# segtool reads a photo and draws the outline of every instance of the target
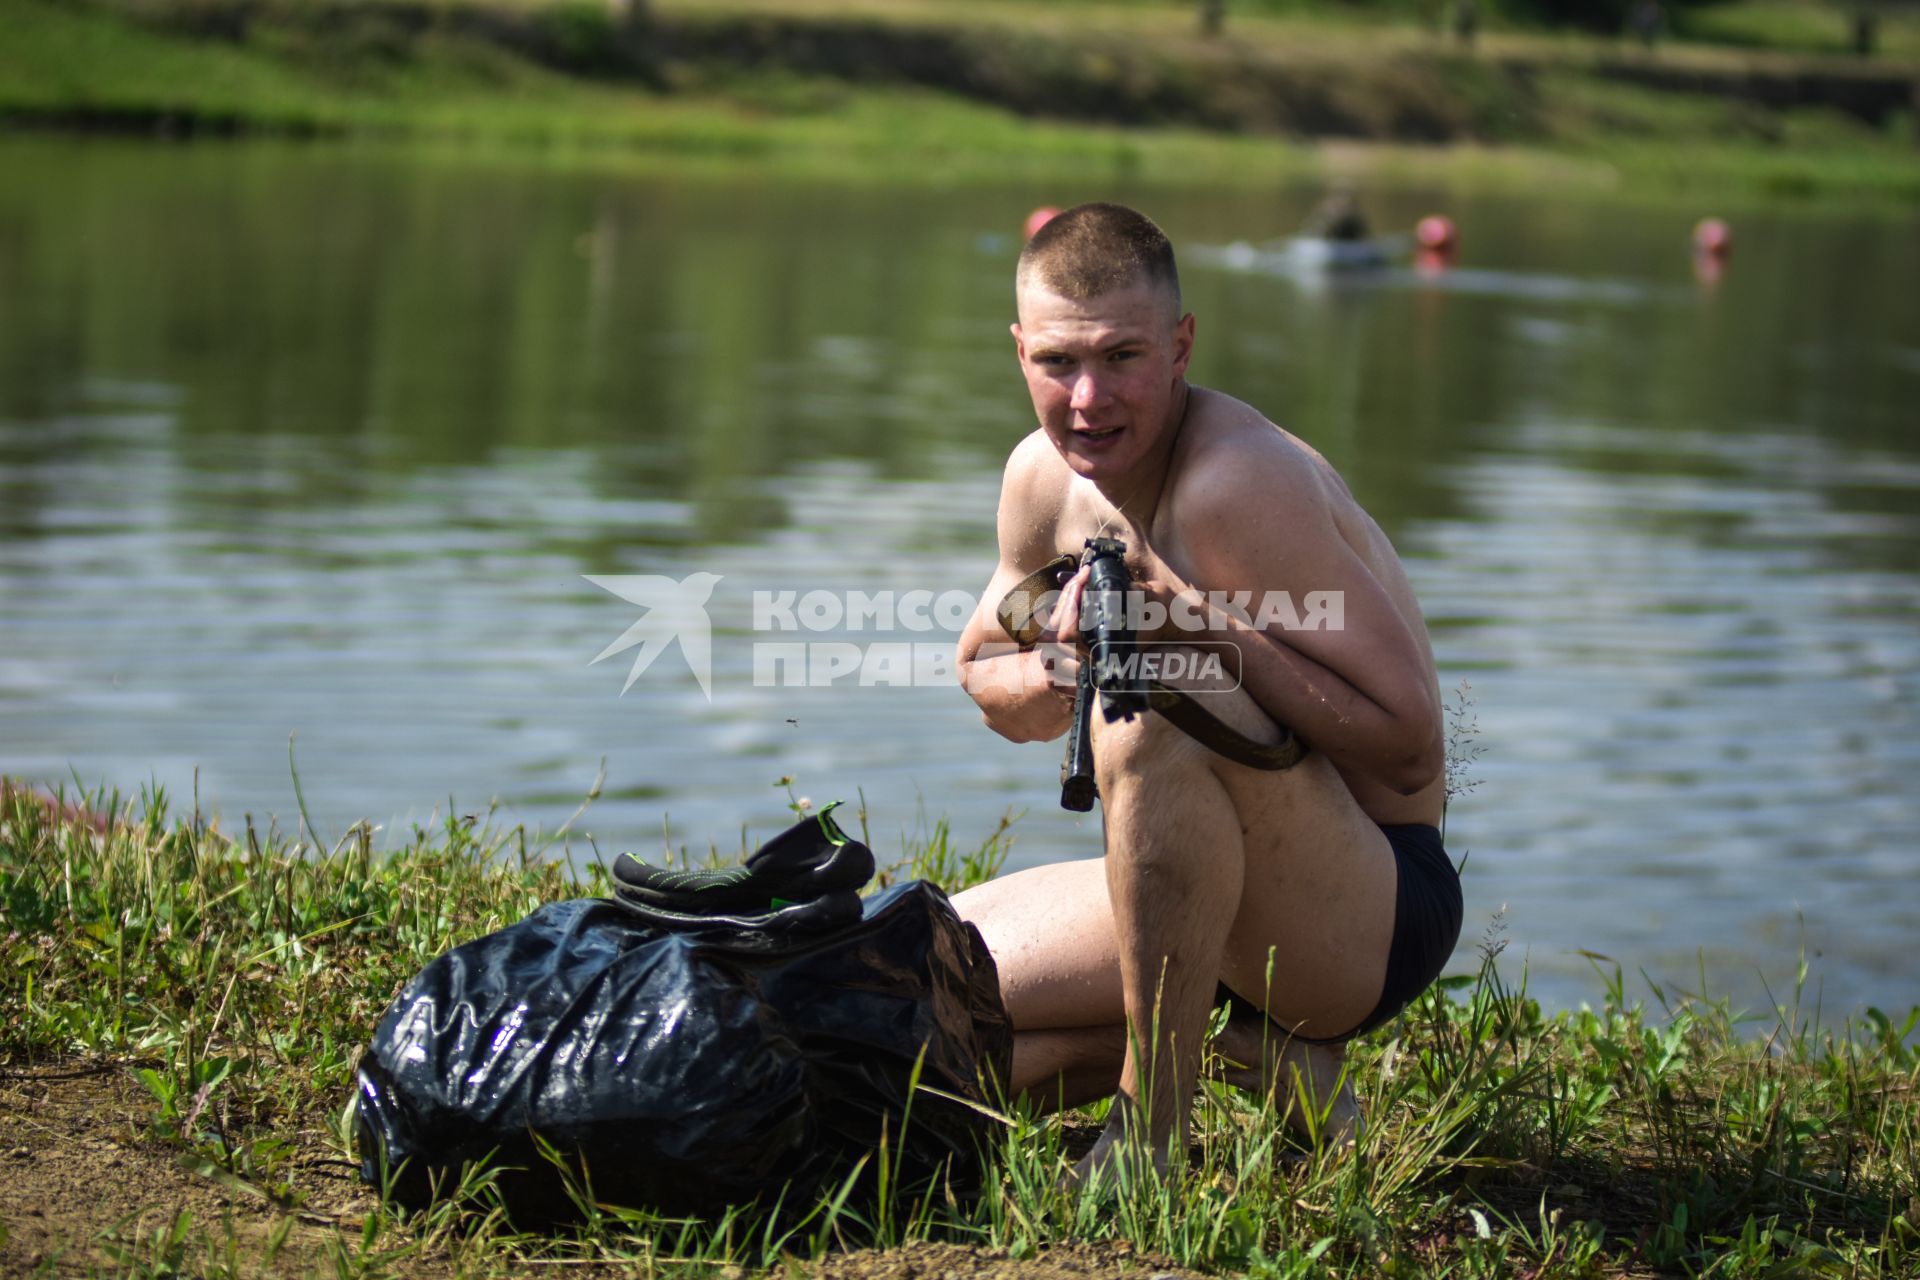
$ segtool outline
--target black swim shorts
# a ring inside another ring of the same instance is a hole
[[[1377,1028],[1393,1018],[1434,981],[1451,956],[1462,926],[1463,903],[1459,877],[1444,849],[1438,828],[1425,824],[1382,824],[1397,865],[1396,914],[1382,994],[1374,1009],[1354,1029],[1338,1036],[1320,1038],[1285,1032],[1291,1038],[1305,1044],[1339,1044]],[[1232,1014],[1259,1015],[1260,1010],[1222,984],[1217,987],[1215,1004],[1226,1006]]]

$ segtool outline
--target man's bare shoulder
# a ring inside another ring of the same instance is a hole
[[[1178,472],[1171,531],[1188,564],[1204,578],[1237,581],[1244,574],[1332,573],[1338,563],[1357,564],[1387,588],[1406,617],[1417,621],[1418,607],[1392,544],[1331,464],[1310,445],[1241,402],[1209,392],[1206,413]]]
[[[1251,406],[1222,393],[1195,388],[1199,401],[1177,465],[1174,495],[1176,507],[1187,517],[1210,511],[1215,518],[1233,519],[1233,511],[1287,509],[1298,515],[1322,514],[1353,501],[1349,489],[1332,465],[1308,443],[1271,421]]]
[[[1017,479],[1023,484],[1044,484],[1060,480],[1070,475],[1070,471],[1043,430],[1036,428],[1021,439],[1010,453],[1005,470],[1006,479],[1010,484]]]
[[[1043,431],[1037,429],[1021,439],[1013,449],[1004,468],[1001,499],[1003,510],[1010,504],[1022,509],[1037,512],[1046,510],[1059,511],[1074,475]]]
[[[1051,557],[1055,531],[1065,505],[1073,474],[1043,431],[1037,429],[1016,444],[1004,469],[998,521],[1003,557],[1007,563],[1033,569]]]

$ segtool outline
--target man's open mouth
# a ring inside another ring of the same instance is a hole
[[[1102,440],[1110,438],[1123,430],[1123,424],[1114,426],[1097,428],[1077,428],[1074,433],[1084,440]]]

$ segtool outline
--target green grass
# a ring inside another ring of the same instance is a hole
[[[1050,32],[1092,30],[1198,43],[1195,0],[653,0],[656,11],[669,14],[756,13],[808,16],[845,15],[907,23],[986,24],[1009,29]],[[1225,33],[1236,42],[1303,44],[1333,51],[1432,48],[1453,7],[1450,0],[1228,0]],[[1661,44],[1664,56],[1724,62],[1717,54],[1768,52],[1852,56],[1851,7],[1847,0],[1708,0],[1704,3],[1668,4],[1671,35]],[[1640,48],[1619,34],[1594,33],[1544,24],[1528,0],[1480,0],[1481,45],[1491,53],[1551,60],[1557,54],[1591,55]],[[1912,4],[1880,0],[1880,58],[1910,62],[1920,58],[1920,13]],[[554,4],[564,0],[509,0],[518,5]]]
[[[1352,1056],[1370,1127],[1357,1149],[1308,1149],[1287,1136],[1269,1105],[1214,1083],[1197,1099],[1197,1156],[1177,1182],[1123,1185],[1111,1199],[1059,1190],[1064,1124],[1010,1117],[985,1195],[970,1203],[899,1187],[877,1207],[822,1201],[802,1230],[775,1237],[744,1216],[694,1225],[590,1205],[587,1226],[559,1236],[516,1236],[486,1204],[483,1176],[436,1211],[403,1222],[365,1196],[302,1265],[342,1276],[505,1273],[598,1260],[642,1271],[802,1270],[841,1248],[939,1239],[1000,1249],[1017,1259],[1067,1240],[1119,1240],[1200,1271],[1257,1276],[1587,1277],[1654,1272],[1730,1278],[1812,1275],[1910,1277],[1920,1271],[1920,1057],[1910,1036],[1920,1011],[1898,1023],[1875,1010],[1843,1028],[1817,1028],[1797,1008],[1803,968],[1780,1010],[1746,1017],[1713,1000],[1657,989],[1652,1009],[1629,997],[1617,970],[1598,975],[1594,1007],[1548,1014],[1512,984],[1489,937],[1477,975],[1447,980]],[[152,1140],[173,1146],[189,1170],[281,1205],[281,1244],[304,1194],[288,1132],[321,1131],[347,1160],[342,1114],[357,1053],[395,989],[434,955],[556,899],[606,890],[601,868],[525,831],[455,820],[381,856],[361,827],[327,850],[168,815],[165,796],[90,801],[116,817],[104,832],[20,789],[0,801],[0,1062],[104,1062],[142,1083]],[[267,1245],[232,1225],[185,1216],[96,1240],[99,1265],[136,1274],[236,1274],[258,1266]],[[936,824],[891,874],[990,875],[1006,851],[1005,828],[969,852]]]
[[[1817,107],[1768,112],[1748,104],[1699,95],[1672,94],[1563,71],[1542,73],[1538,81],[1561,154],[1612,167],[1633,188],[1678,196],[1726,195],[1753,200],[1808,197],[1825,192],[1873,193],[1907,201],[1920,200],[1920,159],[1916,159],[1911,117],[1881,135],[1864,131],[1855,120]]]
[[[1764,49],[1799,51],[1851,56],[1853,52],[1852,5],[1833,0],[1740,0],[1736,3],[1710,4],[1684,9],[1677,19],[1677,30],[1689,40]],[[1878,56],[1911,61],[1920,57],[1920,16],[1911,5],[1877,4],[1879,19]]]

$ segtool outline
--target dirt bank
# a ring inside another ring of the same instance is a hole
[[[1034,115],[1123,124],[1172,123],[1233,131],[1410,142],[1503,141],[1544,137],[1549,131],[1536,85],[1543,72],[1572,72],[1670,93],[1710,96],[1769,109],[1828,107],[1877,128],[1919,101],[1920,73],[1908,68],[1778,56],[1719,64],[1624,52],[1593,57],[1548,58],[1517,52],[1477,54],[1450,42],[1396,43],[1371,51],[1346,44],[1291,46],[1262,39],[1149,41],[1115,36],[1084,36],[847,18],[774,15],[679,16],[656,23],[656,44],[668,61],[794,71],[868,83],[904,83],[955,93]]]
[[[230,1250],[247,1275],[331,1274],[342,1254],[373,1275],[452,1276],[474,1269],[446,1250],[393,1236],[366,1244],[360,1232],[374,1200],[318,1127],[290,1134],[283,1204],[254,1186],[196,1169],[180,1148],[153,1135],[154,1099],[133,1079],[134,1064],[116,1061],[74,1061],[0,1071],[0,1277],[118,1273],[195,1275],[224,1270]],[[995,1249],[925,1241],[895,1249],[831,1254],[805,1270],[823,1280],[1186,1280],[1196,1275],[1121,1241],[1057,1246],[1017,1260]],[[593,1265],[573,1261],[565,1267],[567,1275],[631,1277],[632,1263]]]
[[[322,1262],[340,1225],[358,1216],[359,1187],[351,1169],[313,1133],[297,1135],[292,1174],[304,1203],[298,1211],[279,1208],[262,1194],[195,1175],[181,1165],[179,1151],[149,1134],[154,1101],[133,1079],[128,1063],[69,1062],[28,1068],[0,1067],[0,1180],[7,1188],[0,1200],[0,1276],[90,1273],[104,1266],[135,1272],[134,1257],[157,1261],[169,1252],[167,1237],[177,1222],[186,1230],[173,1249],[181,1263],[205,1253],[191,1237],[210,1230],[224,1239],[223,1223],[231,1223],[232,1240],[254,1261],[267,1257],[273,1236],[286,1232],[279,1252],[289,1274]],[[204,1269],[188,1265],[180,1273],[193,1274]]]
[[[1239,133],[1420,143],[1552,141],[1556,125],[1539,83],[1544,72],[1616,81],[1663,93],[1746,103],[1762,111],[1822,106],[1877,128],[1915,104],[1917,68],[1812,57],[1673,58],[1620,51],[1546,54],[1542,45],[1476,54],[1448,41],[1298,41],[1257,34],[1211,41],[1189,36],[1165,40],[1127,29],[1095,34],[903,14],[877,16],[771,9],[728,12],[637,7],[621,18],[599,0],[521,6],[444,0],[82,0],[171,33],[256,47],[330,67],[405,63],[428,41],[494,48],[573,77],[666,90],[734,75],[780,72],[865,84],[922,87],[1038,117],[1125,125],[1170,124]],[[99,108],[99,128],[141,128],[153,123],[122,105]],[[91,107],[80,103],[40,122],[84,127]],[[234,121],[218,121],[211,132],[232,132]]]

